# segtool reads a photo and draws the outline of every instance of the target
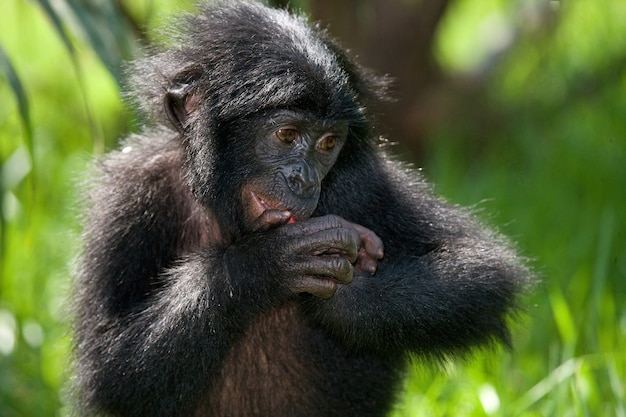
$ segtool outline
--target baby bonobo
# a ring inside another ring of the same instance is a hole
[[[162,52],[136,62],[130,74],[131,93],[148,119],[141,132],[126,139],[120,149],[99,160],[89,194],[75,300],[75,380],[80,414],[104,416],[319,417],[330,416],[385,416],[402,381],[408,352],[432,359],[464,356],[477,347],[510,340],[507,324],[517,310],[530,278],[527,269],[502,237],[482,226],[468,211],[448,204],[434,195],[419,173],[389,156],[390,149],[379,145],[369,109],[383,96],[384,82],[362,69],[322,30],[298,16],[251,2],[221,2],[199,5],[197,14],[180,17],[172,46]]]

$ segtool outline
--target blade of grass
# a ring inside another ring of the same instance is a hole
[[[594,328],[598,329],[597,323],[599,322],[598,316],[602,311],[602,299],[606,288],[606,283],[609,272],[611,250],[614,231],[614,210],[610,207],[605,207],[601,216],[598,228],[598,239],[592,279],[592,293],[593,307],[589,309],[593,316],[592,321]],[[591,341],[597,343],[599,337],[595,337]]]
[[[62,41],[64,45],[69,52],[72,57],[75,56],[74,48],[72,43],[66,33],[63,25],[62,20],[51,5],[48,0],[36,0],[39,5],[41,6],[45,13],[51,21],[54,28],[57,33]]]
[[[33,140],[33,131],[31,122],[29,101],[20,78],[11,61],[5,52],[1,44],[0,47],[0,71],[6,79],[16,99],[17,103],[18,111],[23,128],[23,136],[30,161],[34,161]],[[3,282],[4,274],[4,249],[6,246],[6,224],[3,210],[0,208],[0,282]],[[0,202],[4,200],[5,193],[6,181],[0,181]],[[3,164],[0,168],[0,180],[3,179],[4,168]],[[30,186],[31,192],[34,185],[32,181]]]
[[[576,359],[569,359],[556,368],[546,377],[540,381],[517,400],[513,404],[511,409],[515,411],[512,415],[522,415],[523,411],[527,410],[533,405],[545,397],[558,385],[575,375],[577,367],[579,366]]]
[[[565,357],[571,357],[574,351],[577,339],[577,332],[574,318],[565,298],[561,290],[556,285],[550,290],[549,297],[553,312],[553,316],[566,353]]]
[[[607,358],[607,363],[606,370],[609,375],[610,384],[614,395],[616,399],[615,413],[616,417],[626,417],[626,388],[623,374],[620,378],[620,373],[618,369],[617,361],[620,361],[622,365],[620,369],[624,369],[624,362],[626,361],[623,356],[619,357],[617,356],[614,358]]]
[[[75,21],[79,26],[83,36],[116,80],[119,86],[122,82],[122,74],[121,70],[123,61],[131,58],[135,55],[136,49],[133,44],[135,36],[132,30],[125,20],[115,2],[97,2],[81,0],[67,0],[67,4],[76,18]]]
[[[0,46],[0,70],[4,75],[17,101],[19,115],[24,129],[24,136],[27,148],[31,158],[33,161],[33,133],[30,114],[30,108],[28,98],[15,68],[1,45]]]
[[[81,94],[85,111],[91,134],[93,146],[96,153],[102,153],[104,150],[104,139],[101,130],[97,125],[93,116],[87,95],[84,77],[78,58],[76,51],[66,32],[64,23],[72,18],[68,16],[62,18],[52,6],[49,0],[36,0],[50,20],[54,28],[67,50],[74,69]],[[103,50],[92,45],[97,55],[103,60],[103,55],[100,54]],[[83,27],[88,26],[91,22],[81,22]],[[68,2],[67,6],[72,6]]]

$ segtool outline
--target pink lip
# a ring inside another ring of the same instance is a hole
[[[268,210],[282,210],[291,211],[284,209],[280,208],[277,204],[268,203],[265,199],[253,192],[250,192],[251,196],[252,196],[252,200],[255,206],[259,216]],[[287,223],[292,223],[297,222],[295,218],[292,214]]]

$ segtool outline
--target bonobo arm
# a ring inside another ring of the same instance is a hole
[[[483,227],[464,210],[447,204],[434,196],[421,178],[392,163],[371,157],[360,173],[355,166],[345,171],[337,170],[329,181],[328,189],[333,190],[331,195],[322,196],[318,213],[333,212],[374,231],[385,245],[385,257],[379,260],[376,275],[358,274],[349,285],[341,286],[330,300],[309,299],[307,311],[316,323],[333,337],[352,348],[392,352],[414,351],[422,354],[440,357],[450,354],[464,354],[475,346],[497,341],[508,342],[507,320],[517,312],[520,297],[528,284],[528,271],[503,239]],[[357,186],[352,178],[374,178]]]
[[[81,396],[88,411],[103,411],[116,415],[151,416],[174,416],[188,414],[217,371],[222,357],[245,321],[245,317],[235,316],[227,321],[224,316],[230,312],[237,314],[234,296],[229,290],[237,286],[230,279],[221,262],[222,252],[208,250],[189,257],[183,264],[171,270],[161,279],[165,282],[159,292],[120,316],[109,315],[96,304],[83,307],[82,315],[94,314],[98,319],[91,320],[93,328],[77,330],[78,377],[83,380]],[[104,304],[117,301],[113,292],[110,299],[92,300]],[[100,280],[107,277],[90,277]],[[123,286],[129,283],[119,282]]]
[[[85,220],[85,247],[79,265],[76,300],[75,339],[78,397],[86,414],[106,412],[113,415],[152,416],[174,416],[184,414],[194,407],[199,395],[206,390],[212,376],[218,371],[222,357],[246,323],[247,315],[262,307],[253,298],[247,302],[250,306],[246,312],[234,307],[240,299],[258,291],[246,291],[239,282],[264,284],[262,280],[232,279],[224,262],[225,250],[206,237],[212,235],[203,212],[194,202],[182,179],[180,151],[174,142],[151,137],[136,139],[126,144],[125,151],[112,153],[101,163],[97,182],[91,189],[88,214]]]
[[[297,293],[305,292],[326,298],[331,296],[338,283],[349,284],[360,245],[360,234],[352,228],[343,227],[334,215],[289,225],[260,229],[227,246],[213,239],[215,234],[198,213],[199,208],[181,180],[179,160],[176,149],[162,151],[163,144],[151,146],[135,143],[129,154],[113,153],[103,164],[103,173],[94,191],[85,233],[86,247],[80,265],[77,300],[79,318],[75,321],[77,373],[87,411],[105,411],[113,415],[154,416],[187,415],[210,386],[213,377],[219,372],[224,356],[252,319],[263,311],[295,298]],[[198,235],[196,243],[188,242],[195,230]],[[278,224],[287,218],[278,216]]]

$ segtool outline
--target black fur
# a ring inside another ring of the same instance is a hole
[[[142,133],[127,140],[119,151],[109,153],[98,165],[97,179],[91,188],[76,295],[77,314],[75,326],[76,383],[81,414],[123,416],[383,416],[389,410],[402,377],[407,351],[431,358],[462,356],[481,345],[510,341],[506,322],[517,310],[519,298],[528,283],[528,272],[502,237],[484,228],[466,211],[436,198],[419,174],[391,158],[375,139],[368,109],[385,87],[366,73],[319,29],[299,17],[243,1],[200,6],[199,14],[182,18],[174,48],[135,63],[131,79],[134,97],[153,121]],[[277,271],[294,260],[285,255],[288,244],[274,232],[249,231],[241,213],[240,187],[257,165],[252,150],[259,124],[276,109],[289,109],[325,120],[344,120],[350,130],[337,161],[324,179],[313,218],[331,214],[370,229],[384,242],[385,253],[374,275],[356,272],[351,283],[339,286],[331,298],[324,299],[307,294],[294,294]],[[167,118],[164,103],[192,97],[188,119],[182,101]],[[169,122],[182,115],[180,124]]]

